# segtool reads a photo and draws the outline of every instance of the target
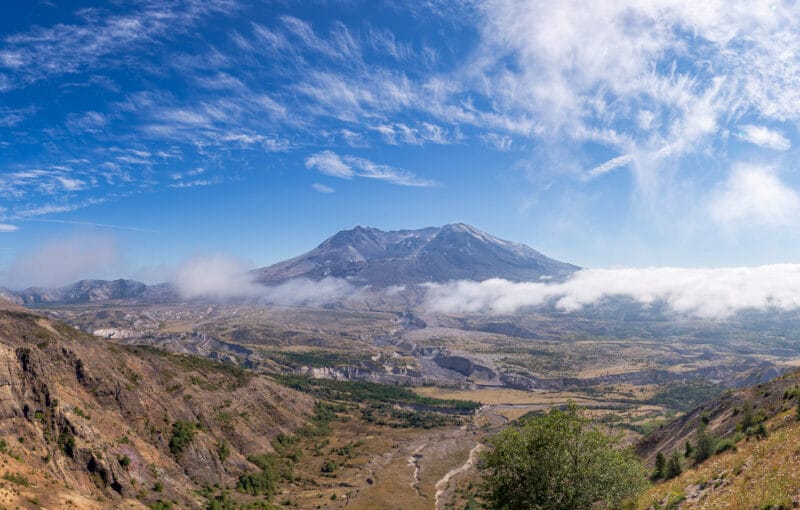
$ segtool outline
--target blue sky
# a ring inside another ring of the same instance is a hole
[[[526,243],[549,255],[584,266],[729,266],[798,261],[800,203],[797,152],[800,111],[800,8],[794,2],[726,1],[692,2],[660,0],[646,3],[611,1],[521,2],[516,0],[399,2],[317,1],[144,0],[125,2],[4,2],[0,9],[0,272],[7,284],[60,283],[77,276],[133,276],[154,282],[185,258],[199,253],[224,252],[260,266],[304,252],[336,231],[361,224],[396,230],[465,221],[500,237]],[[29,261],[60,268],[43,280]]]

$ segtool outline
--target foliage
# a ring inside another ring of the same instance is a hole
[[[510,509],[565,509],[590,508],[598,504],[612,507],[640,492],[646,486],[646,471],[631,448],[623,449],[619,447],[619,437],[610,436],[592,427],[576,406],[571,405],[566,411],[553,409],[548,413],[525,420],[518,426],[505,429],[489,441],[493,448],[483,455],[481,465],[485,471],[485,487],[487,500],[496,508]]]
[[[275,493],[276,483],[276,478],[273,470],[263,470],[259,473],[249,473],[240,475],[237,487],[238,490],[254,496],[261,494],[271,497]]]
[[[63,452],[68,456],[72,458],[74,457],[76,447],[76,443],[75,438],[72,434],[65,432],[60,435],[58,439],[58,443]]]
[[[149,505],[151,510],[171,510],[174,508],[172,502],[163,500],[159,500]]]
[[[324,462],[321,468],[321,472],[327,474],[334,473],[338,467],[337,463],[332,460],[329,459]]]
[[[706,424],[701,422],[697,429],[695,445],[693,457],[696,463],[702,463],[714,453],[716,440],[710,433]]]
[[[716,454],[720,454],[728,450],[735,451],[737,450],[736,444],[736,440],[733,438],[726,438],[717,442],[714,452]]]
[[[228,458],[230,454],[230,447],[228,441],[223,439],[219,444],[218,449],[218,454],[220,461],[224,462]]]
[[[666,465],[666,459],[662,452],[658,452],[656,456],[655,463],[655,468],[651,476],[651,480],[658,480],[664,477]]]
[[[314,379],[306,376],[294,375],[275,375],[276,380],[288,387],[311,394],[323,399],[353,402],[376,402],[425,406],[432,408],[452,410],[466,413],[471,412],[480,407],[480,403],[471,401],[438,399],[419,395],[404,386],[392,385],[360,381],[343,381],[327,379]]]
[[[654,395],[645,403],[664,406],[676,411],[686,411],[696,407],[700,404],[715,397],[720,395],[724,390],[723,386],[703,381],[691,381],[671,384]]]
[[[130,457],[126,454],[118,458],[118,461],[121,466],[126,469],[130,466],[131,462],[131,461]]]
[[[378,367],[368,354],[350,353],[343,353],[331,351],[317,350],[304,352],[292,351],[286,351],[275,353],[276,360],[295,368],[299,366],[306,366],[322,368],[351,365],[367,365],[373,367]]]
[[[461,424],[461,420],[456,416],[432,412],[427,412],[399,409],[389,404],[375,403],[369,405],[362,410],[362,416],[365,421],[383,426],[389,426],[395,428],[416,428],[429,429],[442,426]]]
[[[683,471],[683,469],[681,457],[677,450],[674,450],[670,456],[667,462],[665,471],[664,478],[668,480],[676,477],[680,475]]]
[[[208,495],[207,498],[206,510],[274,510],[276,507],[265,501],[254,501],[247,503],[238,503],[233,500],[228,491],[223,491],[217,495]]]
[[[190,444],[193,439],[195,431],[195,425],[191,422],[180,420],[178,420],[172,424],[172,434],[169,443],[170,451],[175,455],[180,453]]]
[[[30,485],[28,478],[18,473],[12,473],[8,472],[3,475],[3,479],[15,484],[26,487]]]

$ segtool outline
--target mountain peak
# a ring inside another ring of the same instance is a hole
[[[317,279],[328,277],[348,278],[357,283],[378,287],[458,280],[484,280],[490,278],[503,278],[517,281],[538,280],[544,277],[563,277],[575,271],[577,267],[547,257],[527,246],[502,240],[465,223],[453,223],[438,228],[432,227],[415,230],[383,231],[372,227],[357,226],[350,230],[340,231],[306,254],[268,267],[255,270],[261,283],[272,284],[298,277]]]

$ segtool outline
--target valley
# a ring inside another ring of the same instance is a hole
[[[179,303],[147,304],[102,301],[98,303],[38,306],[37,312],[79,328],[112,345],[140,350],[140,346],[236,367],[277,381],[318,401],[341,407],[325,436],[301,437],[290,447],[300,453],[292,463],[292,479],[277,483],[273,503],[309,508],[455,508],[475,497],[478,483],[474,457],[488,436],[523,416],[574,402],[583,407],[598,424],[621,433],[629,444],[727,389],[762,383],[797,365],[800,360],[791,343],[788,322],[775,323],[773,337],[756,336],[736,322],[631,322],[545,313],[522,316],[449,316],[430,314],[422,310],[317,308],[249,304]],[[425,402],[405,404],[391,396],[394,410],[368,403],[369,413],[347,395],[346,384],[377,383],[411,388],[418,397],[439,402],[472,401],[481,407],[473,414],[444,414],[438,419]],[[404,425],[403,408],[424,418]],[[330,460],[336,467],[324,468]]]

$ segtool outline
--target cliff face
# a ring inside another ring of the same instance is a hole
[[[67,497],[101,507],[117,508],[160,499],[174,500],[191,508],[203,504],[196,492],[204,485],[234,485],[240,474],[258,470],[246,460],[246,456],[271,451],[270,440],[303,424],[314,403],[307,397],[283,387],[266,378],[210,360],[166,354],[155,350],[114,345],[25,311],[7,306],[0,308],[0,440],[0,452],[10,471],[26,476],[30,484],[18,491],[17,499],[32,498],[58,509]],[[189,443],[179,451],[170,450],[170,442],[175,422],[187,423],[192,431]],[[224,444],[231,453],[220,455]]]

